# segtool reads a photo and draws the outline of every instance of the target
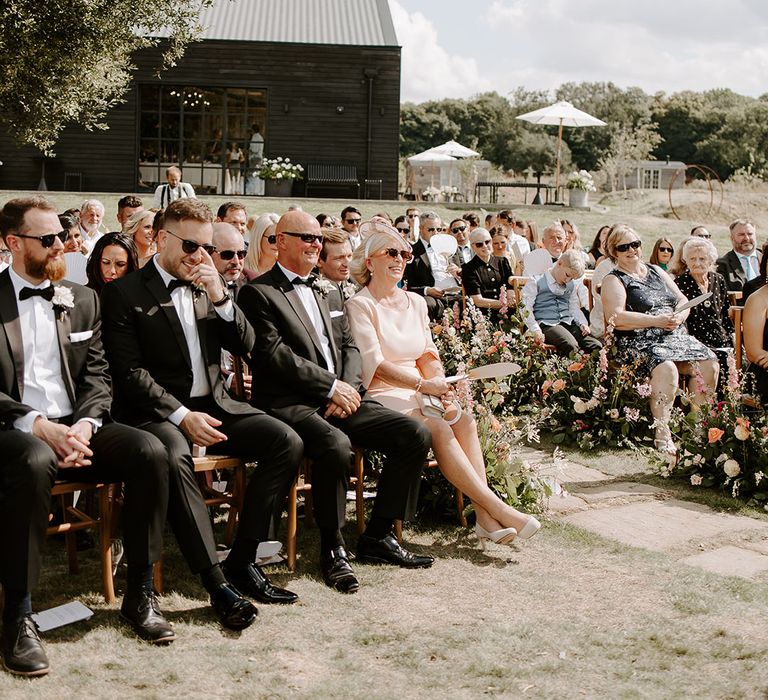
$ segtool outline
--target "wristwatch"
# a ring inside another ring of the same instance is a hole
[[[224,305],[231,300],[230,294],[225,290],[223,297],[219,300],[214,302],[214,301],[211,302],[214,307],[220,307]]]

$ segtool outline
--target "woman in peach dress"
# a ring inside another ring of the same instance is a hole
[[[363,383],[367,388],[367,394],[389,408],[421,417],[432,432],[434,454],[444,476],[472,500],[477,518],[476,531],[480,539],[506,544],[517,538],[528,539],[541,527],[535,517],[520,512],[503,502],[487,485],[485,466],[474,418],[456,407],[451,386],[446,382],[444,370],[432,338],[424,298],[397,287],[402,278],[405,265],[412,255],[409,245],[396,230],[382,222],[372,224],[373,232],[355,251],[351,265],[353,277],[364,288],[346,303],[348,319],[362,359]],[[443,418],[422,415],[419,394],[437,397],[447,411]]]

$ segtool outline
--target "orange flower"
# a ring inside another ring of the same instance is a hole
[[[566,381],[562,379],[558,379],[553,382],[552,387],[553,392],[558,392],[564,389],[566,385]]]
[[[584,367],[585,363],[584,359],[583,361],[579,361],[571,363],[567,368],[569,372],[575,372],[580,370]]]
[[[491,356],[497,352],[497,348],[495,345],[491,345],[486,351],[485,353],[487,356]]]
[[[725,431],[717,428],[710,428],[708,431],[708,440],[709,444],[713,444],[719,440],[723,436]]]

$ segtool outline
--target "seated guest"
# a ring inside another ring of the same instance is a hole
[[[711,239],[711,233],[703,226],[694,226],[690,232],[690,236]]]
[[[429,432],[416,420],[389,410],[369,396],[362,397],[360,354],[352,339],[345,312],[332,312],[310,273],[319,260],[323,234],[317,220],[304,212],[288,212],[281,217],[277,225],[278,262],[273,269],[242,289],[237,301],[256,332],[250,364],[256,387],[251,400],[295,429],[304,441],[304,455],[312,460],[312,491],[315,520],[320,530],[320,566],[325,584],[342,593],[354,593],[359,588],[341,532],[345,520],[347,484],[352,444],[384,453],[385,457],[370,520],[358,541],[357,560],[416,568],[431,566],[434,558],[415,554],[403,548],[392,533],[394,521],[412,516],[416,505],[420,476],[430,445]],[[370,229],[388,228],[398,240],[395,253],[405,244],[399,234],[382,221],[372,221]]]
[[[462,217],[464,221],[466,221],[469,227],[469,232],[473,231],[476,227],[477,229],[480,225],[480,219],[476,212],[465,212]]]
[[[538,521],[506,504],[489,489],[475,420],[454,404],[452,388],[445,380],[445,373],[431,335],[426,305],[422,297],[398,288],[410,251],[396,233],[382,228],[367,239],[363,250],[358,249],[353,256],[352,268],[354,277],[365,288],[346,303],[355,343],[359,346],[362,362],[362,384],[367,388],[366,397],[425,424],[432,436],[432,445],[439,467],[447,479],[471,499],[477,516],[476,531],[481,540],[507,544],[516,538],[527,539],[539,529]],[[420,394],[437,397],[446,409],[445,417],[428,417],[421,410]]]
[[[586,267],[589,261],[589,256],[585,250],[580,238],[580,233],[576,224],[566,219],[560,221],[566,236],[566,242],[564,248],[565,251],[570,250],[577,250],[582,256]]]
[[[61,229],[67,232],[67,238],[64,244],[65,253],[77,253],[81,252],[82,246],[82,236],[79,225],[79,217],[69,214],[59,214],[58,218]]]
[[[158,186],[155,191],[154,196],[154,209],[164,209],[172,202],[182,198],[196,198],[194,190],[190,184],[181,182],[182,172],[177,166],[171,166],[166,171],[167,184]]]
[[[742,296],[739,303],[743,306],[750,295],[765,285],[768,280],[768,240],[762,247],[759,270],[759,275],[753,279],[745,283],[742,292]]]
[[[394,222],[395,227],[405,240],[410,241],[410,226],[407,218],[404,214],[396,218]]]
[[[359,210],[352,206],[348,206],[341,211],[341,226],[348,235],[350,244],[353,250],[360,244],[362,240],[360,232],[360,224],[362,220],[362,216]]]
[[[497,215],[490,212],[486,214],[484,222],[484,227],[489,231],[496,225],[497,221]]]
[[[357,291],[356,285],[349,281],[350,275],[349,264],[352,258],[352,250],[346,234],[343,230],[333,229],[323,230],[323,242],[317,263],[317,267],[322,279],[329,282],[327,295],[323,292],[332,312],[337,311],[342,311],[344,302]]]
[[[454,237],[457,242],[457,250],[453,260],[459,267],[470,261],[473,255],[473,250],[470,241],[469,225],[462,219],[455,219],[450,224],[448,230]]]
[[[559,353],[566,356],[580,348],[588,353],[600,349],[602,345],[599,340],[591,335],[588,323],[580,307],[578,291],[579,279],[584,273],[584,261],[580,251],[570,250],[563,253],[553,267],[542,275],[535,276],[524,286],[522,294],[522,303],[526,311],[524,318],[526,325],[533,335],[547,343],[555,346]]]
[[[96,199],[89,199],[82,203],[79,213],[79,217],[82,240],[82,249],[86,255],[90,255],[99,237],[103,235],[101,228],[105,211],[103,203]]]
[[[649,264],[656,265],[665,271],[669,271],[670,264],[674,253],[674,247],[668,238],[663,237],[656,240],[649,260]],[[684,257],[681,252],[681,257]]]
[[[617,268],[605,277],[602,284],[602,296],[605,318],[615,325],[615,341],[620,361],[629,364],[637,364],[637,377],[650,376],[651,389],[650,405],[656,426],[655,445],[657,450],[670,455],[676,454],[668,423],[677,390],[679,373],[690,377],[689,387],[698,403],[705,399],[695,378],[695,366],[699,368],[707,390],[713,390],[717,384],[718,364],[713,353],[703,344],[687,334],[683,325],[689,314],[688,310],[676,313],[676,306],[687,299],[666,272],[655,266],[643,264],[641,257],[641,240],[632,228],[623,224],[615,224],[607,240],[605,249]]]
[[[116,217],[119,225],[120,230],[124,230],[125,223],[131,215],[144,208],[141,198],[131,195],[126,195],[118,200],[117,207],[117,213]]]
[[[131,238],[135,246],[138,257],[139,267],[143,267],[152,257],[156,253],[155,236],[153,225],[155,217],[155,211],[141,209],[129,217],[124,225],[123,232]]]
[[[92,483],[125,482],[124,541],[129,573],[121,613],[141,637],[155,643],[168,643],[176,634],[160,612],[152,587],[153,564],[161,555],[167,496],[167,462],[161,442],[142,431],[113,422],[110,415],[111,396],[108,381],[108,370],[101,343],[98,295],[83,286],[61,282],[64,272],[64,246],[55,207],[49,200],[36,196],[9,200],[0,211],[0,235],[14,254],[12,266],[0,273],[0,306],[4,323],[0,327],[0,420],[4,429],[0,431],[0,521],[0,581],[4,593],[3,626],[0,642],[4,669],[23,677],[48,674],[49,663],[32,617],[31,595],[38,579],[50,510],[51,490],[57,478]]]
[[[248,218],[245,206],[241,202],[233,201],[222,203],[217,212],[216,223],[227,223],[233,225],[244,240],[247,234],[247,226]]]
[[[611,227],[606,225],[600,227],[593,241],[593,243],[588,253],[590,263],[589,267],[594,270],[600,262],[606,257],[604,246],[606,239]]]
[[[728,291],[741,291],[745,282],[749,281],[759,276],[759,270],[760,256],[757,251],[756,229],[751,221],[744,219],[738,219],[730,224],[730,235],[733,249],[718,259],[717,264],[717,271],[725,278]]]
[[[316,217],[321,228],[329,228],[333,227],[337,225],[337,221],[335,217],[331,215],[323,213],[319,213]]]
[[[99,294],[106,284],[122,277],[138,268],[137,252],[132,240],[126,234],[114,232],[106,234],[100,238],[86,265],[87,286]]]
[[[431,319],[440,319],[446,307],[459,300],[459,294],[443,291],[456,288],[459,282],[461,268],[432,249],[430,242],[432,236],[443,231],[441,220],[438,214],[430,211],[424,213],[420,220],[420,237],[413,247],[413,260],[406,268],[404,279],[409,291],[425,297]]]
[[[502,287],[509,289],[512,287],[510,279],[513,273],[509,261],[504,257],[497,257],[491,254],[492,240],[490,234],[484,228],[476,228],[469,236],[476,256],[462,266],[462,277],[464,292],[473,302],[475,306],[483,310],[490,309],[498,310],[502,305],[500,294]],[[514,306],[515,302],[513,294],[508,294],[507,306]]]
[[[700,237],[693,237],[686,240],[682,255],[688,269],[686,273],[675,278],[675,284],[688,299],[692,299],[708,292],[712,292],[712,297],[691,308],[686,323],[688,333],[715,352],[722,372],[721,377],[726,373],[728,355],[733,352],[733,324],[729,315],[729,301],[724,278],[714,270],[717,259],[717,251],[709,239]]]
[[[523,275],[527,276],[540,275],[552,267],[565,249],[566,235],[562,225],[558,222],[553,222],[544,229],[542,236],[542,248],[534,250],[524,256],[522,260],[523,266]]]
[[[244,269],[249,279],[254,279],[270,270],[276,264],[278,253],[276,243],[275,225],[280,217],[275,213],[265,213],[258,217],[253,223],[250,233],[248,251],[245,261]]]
[[[157,237],[158,253],[144,268],[105,286],[102,291],[103,335],[114,387],[114,414],[160,438],[170,464],[168,519],[191,571],[200,576],[219,621],[228,629],[246,629],[256,618],[256,609],[239,591],[263,603],[293,603],[297,595],[274,587],[255,562],[259,542],[275,539],[284,503],[302,456],[301,440],[289,427],[227,394],[219,368],[222,348],[238,356],[247,356],[254,343],[253,331],[234,302],[212,260],[213,214],[206,204],[196,199],[184,198],[172,202],[164,212],[163,223]],[[245,493],[236,537],[222,568],[219,561],[210,519],[194,474],[192,445],[259,463]]]
[[[768,285],[764,285],[752,293],[745,304],[742,318],[743,334],[743,339],[746,356],[750,363],[748,371],[752,378],[754,392],[764,406],[768,405],[768,325],[765,321],[768,317]]]
[[[615,264],[606,256],[596,267],[592,276],[591,283],[592,308],[589,315],[591,334],[601,340],[605,334],[605,320],[602,302],[601,287],[604,278],[608,274],[615,268]]]
[[[510,267],[512,267],[512,261],[515,258],[509,255],[507,248],[507,235],[501,227],[493,227],[489,232],[491,236],[492,246],[492,254],[497,257],[505,257],[510,263]]]
[[[215,249],[211,257],[217,270],[223,277],[228,289],[233,290],[235,298],[240,288],[249,280],[243,275],[245,257],[247,253],[246,244],[237,227],[228,223],[218,222],[213,224],[213,245]]]
[[[496,226],[502,227],[507,235],[509,251],[515,254],[516,259],[521,259],[532,250],[529,240],[516,231],[515,223],[519,221],[519,217],[511,210],[502,210],[497,214]]]

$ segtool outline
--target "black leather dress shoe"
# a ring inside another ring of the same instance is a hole
[[[4,668],[13,674],[30,677],[46,675],[49,671],[49,663],[35,624],[30,615],[26,615],[14,624],[4,626],[0,643],[2,651]]]
[[[257,601],[264,604],[292,604],[298,600],[298,595],[288,590],[273,586],[261,568],[255,564],[250,564],[243,569],[231,569],[225,562],[222,567],[225,576],[236,588]]]
[[[392,533],[381,539],[376,539],[363,534],[358,541],[357,555],[358,560],[370,563],[378,563],[391,564],[406,568],[426,568],[431,567],[434,561],[434,557],[415,554],[403,548]]]
[[[235,587],[223,582],[210,595],[211,604],[222,625],[229,629],[237,631],[247,628],[256,620],[257,610],[249,601],[245,599]]]
[[[142,589],[135,593],[127,593],[124,597],[121,609],[121,616],[128,622],[139,637],[154,644],[162,644],[169,643],[176,639],[175,633],[161,611],[155,593],[150,589]]]
[[[324,581],[329,587],[334,588],[340,592],[349,594],[354,593],[359,589],[359,583],[353,572],[349,562],[349,555],[343,546],[337,546],[328,552],[321,554],[321,558],[320,563]]]

